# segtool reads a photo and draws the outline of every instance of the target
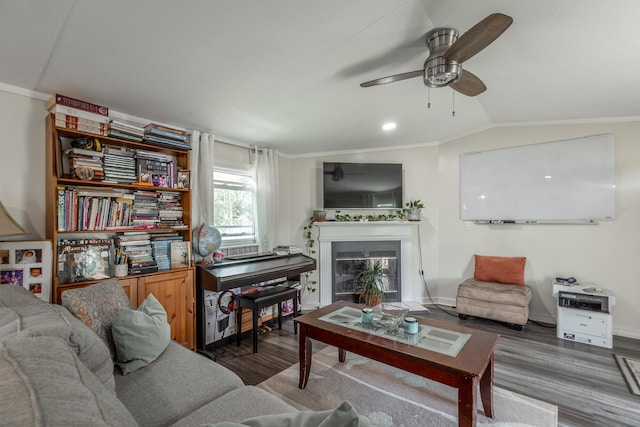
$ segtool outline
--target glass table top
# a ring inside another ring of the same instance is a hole
[[[456,357],[459,352],[470,338],[470,334],[429,326],[424,324],[420,324],[418,333],[414,334],[406,334],[401,326],[392,332],[388,332],[379,327],[375,327],[372,323],[362,323],[362,310],[352,307],[344,307],[318,318],[320,320],[383,337],[392,340],[404,343],[446,355]]]

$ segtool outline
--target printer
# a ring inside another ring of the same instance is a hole
[[[553,294],[557,299],[557,337],[564,339],[608,348],[612,348],[612,325],[613,321],[611,310],[615,303],[615,295],[610,291],[599,287],[592,283],[574,284],[567,284],[563,282],[553,282]]]

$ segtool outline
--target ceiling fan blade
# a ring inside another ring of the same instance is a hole
[[[484,83],[475,75],[467,70],[463,70],[460,79],[455,83],[451,85],[453,89],[460,93],[471,97],[476,96],[482,93],[487,89]]]
[[[510,16],[498,13],[495,13],[488,16],[475,25],[461,36],[457,40],[443,55],[445,59],[461,63],[467,60],[482,50],[494,41],[512,24],[513,20]]]
[[[389,76],[366,82],[360,84],[361,87],[369,87],[377,85],[385,84],[407,79],[425,75],[424,74],[424,70],[418,70],[410,72]]]

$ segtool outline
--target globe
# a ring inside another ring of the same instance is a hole
[[[194,253],[205,259],[213,254],[221,245],[222,240],[221,235],[218,229],[210,225],[203,224],[193,229],[192,234],[192,248]]]

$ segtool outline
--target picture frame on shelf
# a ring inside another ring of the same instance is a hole
[[[182,189],[189,189],[190,187],[190,170],[179,170],[177,173],[177,179],[176,184],[177,188]]]
[[[113,241],[110,239],[71,239],[58,241],[57,258],[57,273],[59,282],[63,284],[93,280],[98,280],[107,279],[113,276]]]
[[[20,286],[35,294],[39,298],[47,302],[51,302],[52,273],[52,245],[50,241],[46,240],[44,241],[24,241],[0,242],[0,286],[12,284]]]
[[[190,242],[186,241],[172,241],[170,245],[171,254],[171,269],[186,268],[190,267]]]

